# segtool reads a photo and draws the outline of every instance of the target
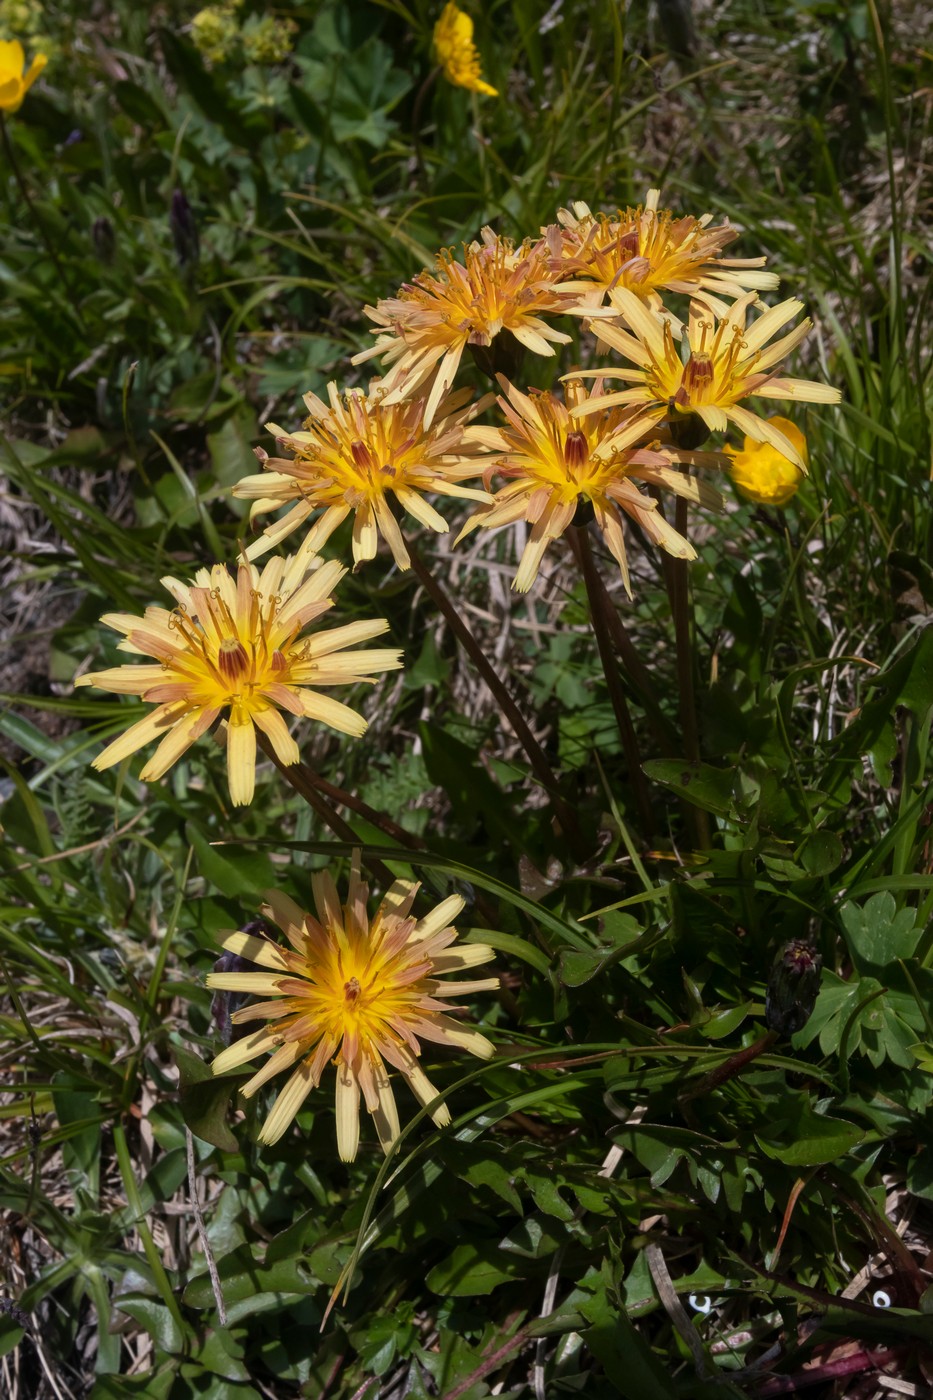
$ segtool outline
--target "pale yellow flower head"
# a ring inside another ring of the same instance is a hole
[[[149,606],[142,618],[129,614],[105,614],[104,624],[125,635],[117,649],[154,658],[154,664],[123,666],[80,676],[76,684],[139,697],[156,707],[105,748],[92,765],[105,770],[157,739],[161,742],[139,776],[144,780],[158,780],[219,717],[226,716],[228,784],[233,804],[249,804],[255,791],[256,728],[265,734],[281,764],[297,763],[300,753],[281,712],[314,719],[342,733],[359,737],[367,727],[365,719],[347,705],[320,693],[319,688],[375,681],[375,674],[399,668],[398,649],[346,651],[389,630],[386,619],[363,620],[306,635],[305,628],[333,606],[332,592],[347,571],[337,562],[327,563],[303,581],[305,567],[277,556],[260,571],[252,564],[240,563],[234,579],[223,564],[199,570],[190,586],[168,576],[161,581],[177,602],[173,610]]]
[[[487,399],[471,404],[472,392],[465,388],[439,402],[432,425],[425,425],[426,398],[389,403],[377,380],[367,392],[355,388],[340,394],[335,383],[329,384],[327,404],[311,392],[304,397],[309,414],[303,430],[290,434],[271,422],[267,426],[290,457],[271,457],[257,448],[264,471],[240,480],[232,489],[235,496],[253,500],[251,517],[287,505],[292,508],[250,545],[245,554],[252,561],[316,517],[299,550],[299,557],[310,560],[347,516],[354,514],[352,549],[356,566],[375,556],[379,534],[387,540],[398,568],[407,569],[411,562],[393,508],[393,500],[419,524],[443,534],[449,525],[426,498],[426,493],[487,502],[487,493],[461,484],[482,471],[481,447],[466,438],[468,420],[486,406]]]
[[[256,972],[215,972],[206,977],[209,988],[266,998],[233,1013],[232,1023],[262,1022],[262,1026],[220,1053],[212,1063],[215,1075],[240,1067],[264,1053],[271,1056],[240,1090],[248,1098],[280,1072],[291,1071],[261,1129],[258,1140],[271,1145],[281,1138],[332,1061],[336,1066],[336,1124],[340,1159],[352,1162],[359,1147],[361,1094],[386,1154],[399,1136],[399,1118],[388,1070],[398,1070],[422,1107],[438,1095],[419,1062],[422,1040],[489,1058],[495,1047],[478,1031],[462,1025],[447,1014],[448,998],[499,988],[498,977],[446,983],[445,976],[491,961],[494,949],[478,942],[454,947],[458,933],[451,925],[464,906],[461,896],[449,896],[421,919],[410,914],[419,886],[407,880],[396,880],[370,919],[367,886],[360,878],[359,855],[354,857],[346,903],[342,905],[329,871],[312,875],[316,918],[279,891],[269,891],[263,913],[284,931],[289,947],[245,931],[228,933],[221,939],[224,950],[259,965]],[[439,1127],[450,1123],[450,1111],[441,1103],[430,1114]]]
[[[476,528],[496,528],[522,520],[532,525],[512,586],[519,592],[527,591],[536,577],[546,550],[574,521],[579,506],[590,506],[607,545],[619,565],[626,589],[631,593],[622,519],[627,515],[639,525],[648,538],[676,558],[694,559],[696,550],[666,520],[654,497],[639,489],[639,482],[708,506],[718,507],[722,500],[714,489],[677,469],[677,461],[696,460],[697,455],[662,446],[652,420],[635,411],[618,409],[594,415],[575,416],[603,392],[600,380],[588,391],[579,379],[566,380],[564,400],[549,392],[523,393],[499,377],[506,394],[498,400],[508,423],[504,428],[476,427],[470,431],[496,454],[492,471],[506,479],[491,503],[469,519],[460,537]]]
[[[805,473],[771,444],[746,434],[741,452],[726,446],[726,451],[731,459],[731,476],[742,495],[757,503],[781,507],[787,504],[797,491]],[[791,420],[775,415],[767,420],[768,424],[779,432],[793,444],[806,467],[808,458],[806,437]]]
[[[429,426],[444,395],[450,390],[466,346],[489,347],[498,335],[507,332],[533,354],[552,355],[554,344],[568,343],[572,337],[551,327],[544,317],[563,312],[568,301],[555,291],[551,261],[545,245],[515,244],[486,227],[480,240],[464,247],[462,263],[447,249],[438,254],[434,272],[423,271],[402,287],[396,297],[384,299],[364,310],[377,327],[375,345],[353,357],[353,364],[378,356],[392,367],[383,382],[389,404],[411,394],[430,377],[436,376],[427,400],[424,422]]]
[[[47,65],[47,55],[40,53],[35,54],[27,71],[25,64],[25,56],[22,44],[17,40],[0,40],[0,113],[11,114],[18,111],[30,87]]]
[[[696,414],[711,432],[724,431],[730,421],[744,433],[767,441],[802,470],[806,468],[796,445],[768,420],[760,419],[740,402],[750,397],[835,404],[842,398],[838,389],[818,382],[782,376],[780,361],[803,340],[812,325],[808,318],[772,343],[775,334],[798,316],[804,305],[793,298],[765,310],[747,325],[749,313],[758,304],[755,292],[745,294],[720,318],[696,301],[691,303],[689,325],[681,328],[681,348],[675,338],[675,323],[670,316],[657,314],[629,290],[620,287],[609,293],[610,303],[620,315],[617,322],[600,319],[589,324],[601,339],[636,368],[597,372],[624,380],[632,386],[592,400],[574,411],[583,415],[620,404],[640,405],[656,422],[666,417]]]
[[[433,39],[436,56],[445,76],[450,83],[481,94],[496,96],[498,91],[482,79],[479,56],[473,41],[473,19],[455,4],[453,0],[449,0],[435,25]]]

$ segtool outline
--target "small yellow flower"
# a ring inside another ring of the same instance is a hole
[[[582,201],[558,212],[558,223],[541,230],[563,278],[562,290],[579,290],[591,304],[600,305],[603,294],[615,287],[625,288],[660,309],[659,290],[694,295],[722,315],[728,308],[715,294],[738,299],[747,289],[764,290],[777,288],[779,276],[763,270],[766,258],[740,259],[722,257],[723,249],[740,235],[729,223],[709,228],[713,215],[675,217],[670,210],[658,212],[659,189],[651,189],[643,206],[594,215]]]
[[[232,5],[209,5],[198,12],[191,21],[191,35],[193,43],[203,57],[213,64],[225,63],[235,50],[239,37],[239,29]]]
[[[174,611],[149,606],[143,618],[129,614],[106,614],[101,621],[126,637],[117,649],[154,658],[156,664],[118,667],[81,676],[75,684],[138,696],[157,707],[105,748],[92,764],[98,771],[114,765],[157,738],[162,741],[140,775],[144,781],[157,780],[227,711],[227,763],[230,798],[235,805],[249,804],[254,794],[257,726],[267,737],[282,764],[297,763],[300,754],[280,711],[316,720],[356,738],[366,730],[366,721],[348,706],[318,692],[318,688],[374,681],[376,673],[399,668],[399,650],[391,649],[339,653],[388,631],[387,620],[361,621],[302,637],[305,627],[333,606],[332,592],[347,570],[331,561],[302,582],[305,570],[291,559],[274,558],[260,572],[250,564],[240,563],[235,580],[223,564],[199,570],[191,586],[168,576],[161,581],[177,602]]]
[[[263,532],[245,553],[253,561],[302,526],[314,512],[322,511],[299,549],[299,558],[311,559],[345,518],[354,512],[352,547],[356,565],[375,556],[379,532],[386,538],[399,569],[407,569],[411,562],[389,500],[393,495],[401,507],[424,526],[446,534],[448,523],[424,498],[426,492],[476,501],[488,501],[487,492],[462,486],[462,480],[477,476],[483,467],[476,459],[479,447],[465,440],[466,424],[488,401],[470,404],[471,390],[465,389],[447,397],[438,406],[433,426],[425,427],[425,398],[387,404],[377,381],[368,394],[355,388],[340,395],[334,382],[328,386],[329,406],[312,393],[304,397],[310,415],[303,430],[290,435],[273,423],[267,425],[282,447],[295,456],[273,458],[256,449],[265,471],[242,479],[232,488],[235,496],[254,500],[250,516],[291,504],[293,509]]]
[[[756,302],[755,292],[746,293],[721,319],[714,316],[701,305],[692,301],[686,336],[686,359],[681,358],[669,317],[656,314],[626,288],[610,291],[610,301],[620,315],[620,323],[597,320],[590,325],[600,338],[638,368],[610,372],[613,377],[629,382],[633,387],[590,400],[574,412],[583,415],[621,404],[640,405],[656,421],[672,415],[698,414],[710,432],[723,431],[730,420],[744,433],[763,439],[803,470],[805,465],[795,444],[775,426],[741,406],[739,401],[750,396],[835,404],[842,398],[838,389],[817,382],[779,376],[779,362],[803,340],[811,326],[809,318],[765,349],[768,341],[803,309],[803,303],[790,299],[766,310],[747,327],[746,314]]]
[[[383,383],[390,404],[410,394],[436,372],[425,410],[425,426],[430,426],[440,401],[450,389],[466,345],[488,347],[499,333],[510,332],[521,345],[539,355],[553,355],[553,343],[569,343],[571,336],[551,328],[541,317],[564,312],[567,302],[554,289],[555,277],[546,245],[521,244],[517,249],[512,241],[484,227],[481,240],[464,247],[464,263],[459,263],[449,249],[438,254],[435,273],[421,272],[393,298],[380,300],[375,308],[367,306],[364,311],[377,326],[375,345],[353,357],[353,364],[379,356],[394,367]]]
[[[298,30],[296,22],[288,18],[280,19],[272,15],[266,15],[258,18],[253,16],[244,26],[241,35],[244,52],[249,62],[260,65],[282,64],[290,55],[294,47],[294,37]]]
[[[726,446],[726,451],[731,459],[731,474],[737,488],[748,499],[764,505],[785,506],[796,492],[803,478],[803,471],[768,442],[761,441],[759,437],[745,436],[742,452]],[[808,459],[806,438],[796,424],[785,418],[776,416],[768,419],[768,424],[775,428],[794,445],[805,467]]]
[[[458,935],[451,924],[465,905],[460,896],[450,896],[419,921],[410,913],[419,885],[400,879],[393,884],[370,921],[367,910],[368,886],[361,881],[358,854],[353,861],[346,904],[342,906],[329,872],[312,875],[316,919],[279,891],[267,892],[263,913],[282,928],[291,947],[245,932],[230,932],[221,939],[224,950],[260,965],[262,972],[214,972],[206,978],[210,988],[273,998],[232,1013],[232,1023],[259,1021],[266,1023],[220,1053],[211,1065],[216,1075],[238,1067],[269,1051],[272,1057],[240,1089],[247,1098],[284,1069],[292,1071],[260,1131],[259,1140],[270,1145],[281,1138],[331,1061],[336,1063],[336,1119],[338,1152],[343,1161],[353,1161],[358,1150],[360,1094],[373,1118],[382,1148],[388,1154],[399,1135],[399,1118],[387,1067],[399,1070],[422,1107],[438,1094],[418,1062],[421,1039],[464,1050],[485,1060],[495,1047],[479,1031],[463,1027],[446,1014],[446,998],[498,988],[498,978],[446,983],[440,978],[491,961],[494,949],[484,944],[453,945]],[[450,1123],[450,1111],[442,1103],[430,1115],[439,1127]]]
[[[498,399],[509,423],[505,429],[477,427],[470,430],[491,450],[500,452],[494,470],[507,479],[490,506],[471,516],[459,537],[478,527],[492,529],[524,519],[533,525],[512,586],[519,592],[527,591],[536,577],[547,547],[573,523],[578,504],[589,503],[608,547],[619,564],[626,590],[631,594],[622,520],[624,514],[635,520],[649,538],[676,558],[696,558],[692,545],[668,524],[656,501],[638,489],[637,480],[705,505],[719,507],[722,498],[711,488],[675,468],[674,462],[692,460],[695,454],[681,453],[645,439],[658,437],[651,419],[624,409],[580,418],[575,415],[603,391],[599,380],[588,393],[581,381],[571,378],[565,382],[565,403],[548,391],[523,394],[500,378],[508,398]]]
[[[479,56],[473,41],[473,19],[453,2],[449,0],[435,25],[433,39],[436,56],[445,76],[450,83],[478,93],[493,96],[498,95],[497,90],[482,79]]]
[[[28,90],[47,64],[47,55],[40,53],[35,54],[27,71],[23,46],[18,40],[0,40],[0,113],[11,114],[19,110]]]

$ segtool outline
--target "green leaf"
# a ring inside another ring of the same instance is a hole
[[[685,760],[655,759],[643,763],[643,770],[648,777],[673,791],[698,808],[719,815],[726,815],[732,811],[738,790],[739,773],[737,768],[719,769],[707,764]]]
[[[122,1294],[114,1297],[114,1307],[136,1320],[152,1338],[158,1348],[172,1355],[176,1355],[182,1350],[184,1339],[182,1330],[165,1305],[149,1297],[139,1294]]]
[[[705,1039],[716,1040],[725,1038],[734,1032],[747,1016],[753,1005],[753,1001],[749,1000],[739,1006],[727,1008],[721,1011],[710,1012],[707,1020],[696,1024],[696,1028]]]
[[[828,1117],[814,1112],[801,1101],[801,1108],[789,1122],[785,1121],[783,1137],[756,1135],[757,1143],[766,1155],[789,1166],[799,1167],[820,1165],[833,1162],[843,1157],[855,1146],[864,1140],[865,1134],[861,1129],[847,1121]]]
[[[527,1264],[513,1253],[506,1253],[493,1241],[480,1241],[475,1243],[464,1243],[457,1246],[449,1256],[430,1271],[426,1279],[427,1286],[434,1292],[443,1296],[461,1297],[490,1294],[497,1286],[527,1276]]]
[[[824,829],[808,834],[796,852],[796,858],[810,876],[817,877],[829,874],[840,865],[844,857],[844,850],[841,838],[835,833]]]
[[[853,903],[846,903],[839,912],[847,937],[847,942],[854,960],[861,968],[876,970],[884,968],[900,959],[910,959],[915,952],[923,929],[917,927],[915,910],[907,907],[898,911],[894,896],[887,890],[874,895],[861,907]]]
[[[196,1056],[175,1045],[174,1052],[179,1074],[179,1102],[185,1123],[195,1136],[226,1152],[235,1152],[239,1145],[226,1121],[227,1109],[238,1082],[237,1078],[215,1077],[208,1066]]]
[[[609,1380],[617,1389],[623,1400],[676,1400],[678,1392],[671,1377],[633,1326],[612,1285],[609,1261],[604,1259],[591,1296],[579,1304],[579,1310],[591,1325],[582,1334],[587,1346],[603,1367]],[[591,1288],[594,1284],[584,1280],[580,1287]]]
[[[298,1295],[314,1294],[320,1286],[320,1280],[310,1272],[305,1261],[301,1259],[282,1260],[268,1267],[255,1257],[249,1247],[244,1245],[222,1259],[217,1264],[223,1295],[228,1308],[263,1293]],[[204,1309],[214,1307],[214,1296],[210,1278],[206,1271],[190,1281],[184,1293],[184,1302],[193,1308]]]
[[[143,1400],[167,1400],[177,1380],[176,1364],[172,1362],[154,1371],[150,1371],[131,1377],[115,1375],[105,1375],[97,1377],[89,1395],[89,1400],[134,1400],[139,1397]]]
[[[228,855],[212,845],[194,823],[186,824],[186,834],[197,855],[201,874],[226,896],[249,895],[256,897],[276,884],[276,870],[269,858],[260,852],[238,848],[235,860],[231,860]]]

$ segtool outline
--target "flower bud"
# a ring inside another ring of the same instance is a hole
[[[110,264],[113,260],[115,249],[115,237],[114,230],[111,220],[105,216],[101,216],[93,221],[91,228],[91,240],[96,254],[101,263]]]
[[[176,189],[172,196],[169,218],[170,226],[177,259],[180,266],[184,267],[196,264],[199,256],[199,237],[196,223],[192,209],[183,191]]]
[[[768,983],[765,1008],[765,1018],[768,1028],[783,1036],[789,1036],[802,1029],[811,1015],[820,985],[821,957],[811,945],[801,940],[795,940],[785,945],[776,958]]]

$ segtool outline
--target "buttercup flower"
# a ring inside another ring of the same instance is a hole
[[[806,466],[796,445],[771,422],[757,417],[738,402],[745,397],[759,397],[827,403],[840,402],[840,390],[817,382],[780,376],[775,366],[803,340],[811,326],[809,318],[767,348],[766,343],[804,308],[801,302],[790,299],[768,309],[747,327],[745,318],[756,299],[754,292],[746,294],[720,319],[695,302],[691,303],[686,362],[680,356],[669,319],[648,309],[634,293],[622,288],[610,292],[610,300],[630,329],[602,320],[592,325],[601,339],[639,368],[611,371],[612,377],[629,382],[633,387],[592,399],[573,411],[580,416],[620,404],[640,405],[656,421],[671,415],[696,413],[711,431],[723,431],[730,420],[744,433],[769,443],[803,471]]]
[[[542,355],[553,355],[553,343],[568,343],[571,337],[550,327],[541,317],[564,311],[565,300],[556,292],[547,249],[543,246],[515,245],[488,228],[482,229],[482,240],[464,247],[464,263],[459,263],[449,249],[438,254],[435,273],[421,272],[401,288],[397,297],[380,300],[375,308],[367,306],[364,311],[377,325],[376,345],[353,357],[353,364],[378,356],[394,368],[383,382],[389,404],[409,395],[436,370],[437,375],[427,401],[423,422],[429,427],[444,395],[450,390],[466,345],[489,346],[497,335],[507,330],[527,349]]]
[[[434,28],[433,39],[436,56],[445,76],[450,83],[481,94],[496,96],[498,91],[482,79],[479,56],[473,41],[474,20],[451,0],[445,6]]]
[[[206,978],[209,987],[268,998],[232,1013],[233,1023],[263,1022],[262,1026],[220,1053],[212,1063],[215,1075],[234,1069],[269,1051],[271,1056],[240,1090],[247,1098],[284,1069],[292,1071],[260,1131],[259,1140],[270,1145],[281,1138],[332,1059],[336,1065],[336,1118],[338,1151],[343,1161],[353,1161],[358,1150],[360,1094],[373,1118],[382,1148],[388,1153],[399,1135],[399,1120],[388,1068],[399,1070],[422,1107],[433,1101],[437,1092],[418,1063],[422,1039],[488,1058],[495,1047],[479,1031],[463,1027],[446,1014],[447,998],[498,988],[498,978],[445,983],[442,977],[491,961],[494,950],[485,944],[454,945],[457,935],[450,922],[462,911],[464,901],[454,894],[420,920],[410,914],[419,885],[403,880],[395,881],[370,921],[367,910],[368,886],[361,880],[358,854],[353,861],[346,904],[341,907],[335,884],[327,871],[312,875],[316,919],[280,892],[269,891],[263,913],[285,932],[290,948],[247,932],[230,932],[221,939],[224,950],[257,963],[263,971],[212,973]],[[430,1115],[439,1127],[451,1122],[447,1105],[439,1105]]]
[[[761,441],[760,437],[745,436],[743,451],[737,451],[727,446],[725,450],[731,459],[731,476],[739,491],[750,500],[766,505],[783,506],[794,496],[802,480],[803,472],[783,454],[768,442]],[[776,415],[766,421],[780,432],[794,445],[805,467],[807,463],[807,447],[805,435],[792,421]]]
[[[11,114],[18,111],[28,90],[47,64],[47,55],[40,53],[35,54],[27,71],[25,64],[25,56],[22,44],[17,40],[0,40],[0,113]]]
[[[721,496],[702,482],[675,469],[672,463],[695,457],[646,441],[646,437],[657,437],[652,420],[626,409],[579,417],[574,416],[603,392],[598,379],[589,394],[580,380],[570,378],[565,384],[565,403],[548,391],[525,395],[502,380],[507,397],[498,399],[510,425],[503,429],[477,427],[470,430],[490,448],[502,452],[493,469],[507,480],[490,505],[470,518],[460,536],[478,527],[494,528],[524,519],[533,525],[512,586],[526,592],[536,577],[546,548],[572,524],[579,504],[589,502],[609,549],[618,562],[627,591],[631,593],[621,513],[635,520],[650,539],[677,558],[693,559],[696,552],[687,540],[668,524],[653,498],[639,491],[636,480],[659,487],[698,503],[719,507]]]
[[[674,217],[670,210],[658,212],[659,190],[650,189],[643,206],[594,215],[582,201],[558,212],[558,224],[541,230],[562,277],[561,290],[584,292],[584,301],[599,305],[603,293],[619,286],[661,309],[660,289],[692,295],[723,315],[728,308],[716,294],[738,299],[747,289],[763,290],[776,288],[780,280],[775,273],[757,270],[764,267],[765,257],[746,259],[722,258],[722,251],[740,235],[729,223],[710,228],[712,215]]]
[[[140,774],[145,781],[158,780],[221,715],[227,713],[227,763],[230,798],[235,805],[249,804],[254,794],[256,726],[268,737],[280,762],[290,766],[300,754],[280,711],[317,720],[340,732],[359,737],[367,727],[365,720],[348,706],[318,692],[318,688],[375,680],[374,674],[399,667],[399,650],[346,651],[387,631],[387,620],[360,621],[302,637],[306,626],[333,606],[332,592],[347,570],[336,562],[327,563],[303,582],[304,568],[291,559],[274,558],[260,571],[242,562],[234,579],[223,564],[199,570],[190,586],[168,576],[161,581],[177,602],[173,611],[149,606],[142,618],[128,614],[106,614],[101,621],[125,636],[117,649],[154,658],[157,664],[119,667],[81,676],[75,683],[139,697],[157,707],[105,748],[92,765],[99,770],[112,766],[155,739],[162,741]]]
[[[489,500],[485,491],[461,486],[462,480],[478,475],[482,465],[475,460],[480,448],[465,439],[466,423],[488,400],[470,405],[471,390],[460,391],[439,402],[433,426],[425,427],[425,398],[388,404],[378,386],[339,394],[335,382],[328,386],[329,406],[312,394],[304,396],[310,415],[303,430],[290,435],[274,424],[266,425],[293,458],[271,457],[256,449],[265,471],[239,481],[232,494],[253,500],[251,516],[289,504],[293,508],[247,548],[246,557],[253,560],[297,530],[316,512],[321,512],[299,550],[300,559],[310,559],[351,511],[355,514],[352,543],[355,564],[375,557],[379,532],[386,538],[399,569],[409,568],[410,560],[390,503],[390,495],[421,524],[442,534],[449,530],[446,521],[425,499],[426,492],[478,501]]]

